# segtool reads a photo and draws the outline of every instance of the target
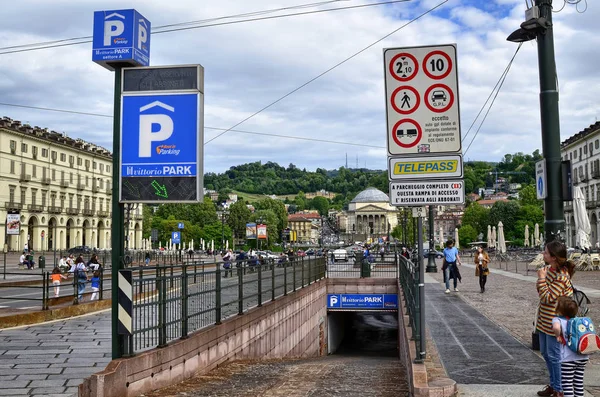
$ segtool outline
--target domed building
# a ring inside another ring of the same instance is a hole
[[[385,237],[397,226],[398,222],[397,214],[398,214],[397,208],[391,205],[388,195],[376,188],[370,187],[358,194],[349,204],[346,220],[345,231],[352,240],[363,240]]]

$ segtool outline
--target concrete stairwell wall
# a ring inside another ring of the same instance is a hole
[[[239,359],[264,359],[314,357],[327,354],[326,341],[327,330],[326,326],[326,280],[321,280],[309,286],[253,309],[242,315],[233,317],[223,321],[221,325],[213,326],[190,335],[187,339],[178,340],[163,348],[154,349],[129,358],[114,360],[102,371],[87,378],[79,388],[79,397],[124,397],[135,396],[180,382],[197,374],[205,373],[226,362]]]

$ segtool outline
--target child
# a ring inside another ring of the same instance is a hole
[[[67,279],[67,277],[63,275],[59,267],[55,266],[50,276],[54,287],[54,297],[57,298],[59,297],[59,293],[60,289],[61,279]]]
[[[100,282],[100,272],[97,270],[93,272],[93,275],[91,279],[91,288],[92,290],[91,301],[97,300],[99,296]]]
[[[566,344],[567,334],[566,335],[568,319],[576,317],[578,312],[578,306],[576,302],[569,297],[563,296],[558,299],[556,310],[557,317],[554,317],[552,321],[552,328],[556,337],[560,343],[561,355],[561,380],[563,391],[562,393],[554,391],[556,396],[573,397],[584,397],[584,391],[583,385],[585,366],[588,361],[588,355],[581,355],[571,350]]]

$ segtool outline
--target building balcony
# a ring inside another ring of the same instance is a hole
[[[108,211],[98,211],[97,214],[98,217],[110,217],[110,212]]]
[[[28,174],[21,173],[20,176],[19,181],[22,182],[27,182],[31,181],[31,176],[32,175]]]
[[[65,188],[69,187],[70,184],[69,181],[65,180],[61,180],[60,183],[61,188]]]
[[[106,190],[106,194],[111,195],[112,195],[112,185],[111,187],[107,187]]]
[[[21,203],[11,201],[7,201],[6,203],[5,201],[5,208],[7,209],[16,210],[20,210],[23,208],[23,204]]]
[[[137,220],[142,220],[143,218],[143,214],[135,214],[134,213],[133,218]]]
[[[68,207],[66,209],[66,213],[69,215],[78,215],[80,211],[78,208]]]
[[[48,208],[48,212],[52,214],[58,214],[62,213],[62,207],[58,206],[49,206]]]
[[[45,185],[50,185],[51,181],[51,179],[49,178],[44,177],[41,179],[41,183]]]
[[[82,183],[78,183],[77,186],[77,190],[85,190],[86,186],[86,185]]]
[[[593,201],[586,201],[586,208],[590,209],[592,208],[596,208],[596,207],[598,203],[599,202]]]
[[[95,210],[91,209],[83,209],[83,215],[86,216],[94,216],[95,212]]]
[[[27,207],[27,209],[31,212],[38,212],[38,213],[43,211],[43,205],[32,204],[28,204]]]

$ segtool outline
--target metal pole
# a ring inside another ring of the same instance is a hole
[[[125,345],[125,337],[118,334],[118,279],[119,271],[122,267],[122,259],[124,252],[123,246],[124,228],[124,205],[119,202],[120,156],[120,130],[121,108],[121,79],[122,65],[115,65],[114,107],[113,126],[113,138],[112,191],[112,213],[111,236],[111,287],[111,297],[112,319],[111,323],[112,333],[112,358],[116,359],[123,356]]]
[[[434,206],[430,205],[429,206],[429,248],[428,261],[426,271],[429,273],[437,273],[437,267],[435,262],[434,229]]]
[[[561,193],[561,169],[559,108],[558,103],[559,96],[557,87],[556,68],[553,37],[552,12],[552,0],[535,0],[536,4],[539,8],[540,16],[547,20],[547,30],[537,35],[539,75],[540,85],[540,102],[541,122],[542,144],[543,154],[546,161],[546,172],[547,196],[545,200],[545,237],[547,242],[557,239],[564,240],[565,223],[563,217],[563,203]]]
[[[418,281],[419,293],[418,304],[419,318],[418,322],[419,330],[419,343],[417,344],[418,348],[416,362],[422,363],[425,358],[426,354],[425,325],[425,296],[424,283],[425,271],[423,261],[423,256],[420,254],[423,249],[423,227],[422,218],[418,217],[417,221],[418,237],[418,248],[419,252],[418,259],[419,272]]]

